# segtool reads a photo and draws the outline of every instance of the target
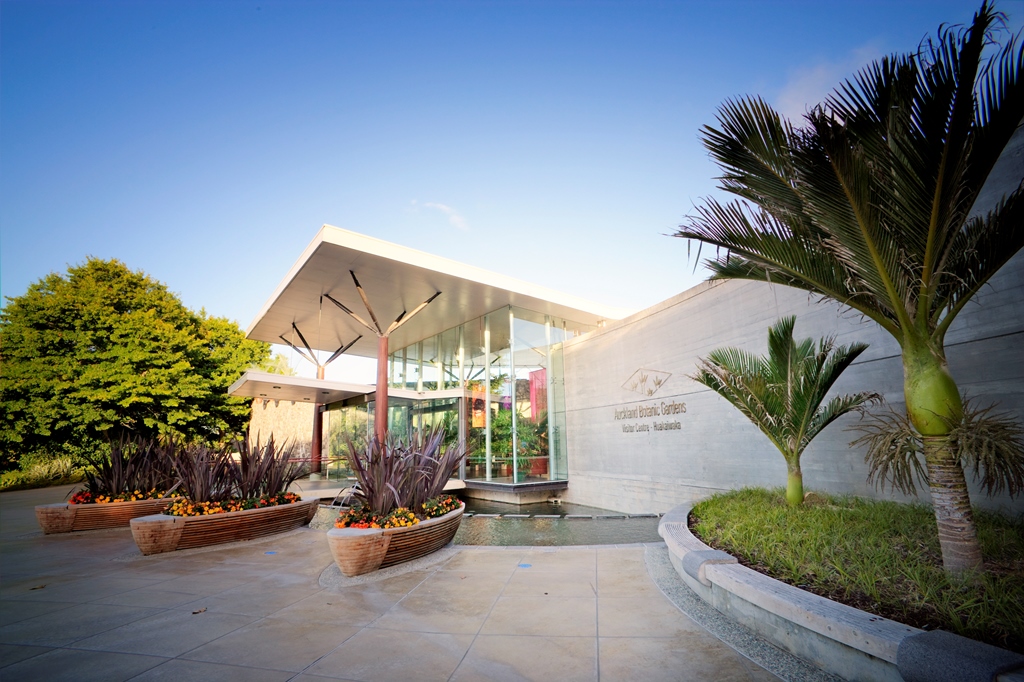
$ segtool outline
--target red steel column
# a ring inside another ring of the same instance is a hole
[[[388,337],[380,334],[378,346],[377,369],[377,380],[375,400],[375,415],[374,430],[377,441],[383,446],[386,440],[388,413]]]
[[[313,430],[311,444],[311,473],[320,473],[321,469],[322,453],[322,440],[323,420],[322,405],[318,403],[314,403]],[[324,366],[318,366],[317,371],[317,380],[324,380]]]

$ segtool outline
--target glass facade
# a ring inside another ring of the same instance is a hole
[[[392,392],[389,398],[389,430],[401,438],[424,426],[443,425],[450,439],[465,441],[467,456],[461,476],[465,479],[510,484],[565,480],[567,476],[562,345],[566,339],[591,331],[593,327],[514,307],[505,307],[391,353],[388,370]],[[332,406],[329,412],[329,455],[335,461],[347,453],[346,436],[359,446],[370,438],[374,416],[372,403],[356,406]]]
[[[389,363],[393,387],[424,391],[462,391],[453,408],[466,444],[467,459],[464,479],[512,483],[566,479],[561,353],[564,340],[589,331],[592,327],[514,307],[505,307],[393,353]]]
[[[414,432],[439,426],[445,431],[444,445],[457,444],[460,440],[459,401],[457,396],[417,399],[389,396],[389,432],[399,439],[407,441]],[[329,406],[325,414],[324,425],[327,435],[327,452],[330,463],[329,476],[339,475],[344,478],[352,475],[347,463],[348,445],[349,441],[358,449],[363,449],[373,436],[374,402],[357,405],[344,405],[340,403]]]

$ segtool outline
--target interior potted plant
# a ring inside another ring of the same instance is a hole
[[[345,575],[354,576],[420,557],[442,548],[452,540],[459,526],[465,506],[453,496],[443,494],[444,486],[463,461],[464,451],[458,444],[444,445],[444,429],[434,429],[425,433],[418,433],[406,444],[389,437],[382,443],[375,437],[366,448],[357,448],[350,443],[349,461],[358,483],[351,507],[340,514],[335,528],[327,532],[330,549],[337,565]]]
[[[132,518],[160,513],[172,503],[177,485],[173,469],[160,454],[154,440],[126,436],[110,444],[109,452],[86,457],[92,468],[87,471],[85,487],[74,493],[67,502],[36,506],[35,510],[37,521],[46,534],[120,527],[127,527]]]
[[[317,500],[303,502],[297,494],[287,492],[287,488],[306,472],[306,466],[292,461],[290,448],[278,449],[271,438],[265,446],[239,439],[233,449],[194,445],[178,448],[170,446],[162,452],[180,476],[183,497],[172,504],[163,513],[132,519],[131,526],[134,540],[144,555],[250,539],[284,531],[307,523],[315,512]]]
[[[535,421],[524,415],[520,415],[517,424],[517,438],[520,454],[518,458],[520,479],[529,476],[546,477],[548,473],[548,423],[546,413],[539,420]]]
[[[512,414],[511,409],[500,409],[493,413],[491,421],[491,435],[492,475],[500,477],[512,477]]]

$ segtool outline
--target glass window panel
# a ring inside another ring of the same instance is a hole
[[[487,316],[489,321],[490,339],[490,362],[489,407],[491,414],[491,458],[488,480],[509,483],[513,482],[512,429],[512,399],[511,352],[509,346],[510,334],[508,309],[502,309]]]
[[[439,357],[441,358],[443,382],[442,388],[446,389],[457,388],[462,385],[461,380],[459,362],[459,346],[461,327],[457,327],[449,330],[440,335],[440,342]]]
[[[446,434],[463,433],[467,455],[465,478],[500,482],[558,480],[566,479],[564,386],[562,377],[561,342],[594,328],[519,308],[503,308],[393,353],[391,373],[393,384],[415,390],[464,388],[466,392],[461,404],[440,407],[420,401],[395,405],[388,418],[396,435],[410,433],[422,424],[433,425],[444,414]],[[490,416],[490,455],[488,459],[486,422]],[[485,355],[485,329],[489,328],[489,353]],[[515,427],[516,454],[513,458],[513,420]],[[462,347],[462,371],[459,366],[459,348]],[[510,309],[515,323],[510,327]]]
[[[339,404],[329,407],[325,414],[327,433],[327,453],[328,457],[327,474],[328,478],[352,478],[352,472],[348,461],[349,455],[349,441],[358,449],[365,448],[370,436],[369,414],[366,405],[356,406],[343,406]]]
[[[420,363],[420,370],[422,373],[422,382],[417,386],[417,390],[424,391],[437,390],[439,381],[438,364],[439,359],[437,337],[435,336],[423,340],[419,345],[420,356],[422,360]]]

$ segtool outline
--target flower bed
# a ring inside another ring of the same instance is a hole
[[[347,576],[356,576],[421,557],[436,551],[451,542],[460,525],[465,508],[465,504],[459,503],[458,507],[438,517],[416,522],[412,525],[387,528],[358,524],[333,529],[327,532],[328,542],[334,559],[340,570]],[[343,522],[339,516],[339,523]]]
[[[275,495],[266,495],[253,499],[246,499],[232,498],[227,500],[204,502],[196,502],[186,499],[180,499],[169,507],[164,513],[176,516],[202,516],[278,506],[301,501],[301,497],[295,493],[286,492]]]
[[[160,499],[168,497],[167,491],[163,490],[152,489],[147,492],[136,490],[113,495],[95,494],[88,490],[81,490],[74,494],[68,501],[71,504],[106,504],[118,502],[126,502],[155,499]]]
[[[307,524],[315,512],[318,503],[316,499],[308,501],[296,501],[256,508],[181,516],[168,514],[158,514],[132,519],[130,523],[134,540],[142,553],[146,555],[252,539],[286,531]]]
[[[49,534],[122,527],[127,527],[133,518],[155,514],[159,514],[169,507],[177,498],[159,497],[160,498],[84,503],[74,501],[36,506],[35,511],[37,520],[44,533]]]
[[[418,524],[422,520],[406,507],[400,507],[385,515],[376,514],[360,506],[356,506],[339,515],[335,524],[337,528],[382,529],[407,527]],[[461,504],[457,497],[448,493],[429,500],[423,504],[423,520],[439,517],[457,509]]]

